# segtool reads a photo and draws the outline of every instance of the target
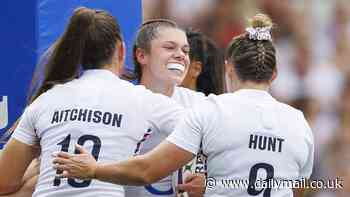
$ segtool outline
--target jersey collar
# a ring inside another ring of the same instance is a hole
[[[234,94],[247,98],[257,98],[262,99],[275,100],[268,91],[253,89],[241,89],[234,92]]]
[[[115,74],[109,70],[105,69],[88,69],[83,72],[82,77],[88,77],[92,76],[103,77],[108,77],[118,79],[120,78]]]

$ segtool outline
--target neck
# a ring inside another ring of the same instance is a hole
[[[102,66],[102,69],[105,69],[110,71],[115,74],[115,75],[120,76],[119,66],[116,64],[104,64],[106,65]]]
[[[145,86],[146,88],[150,90],[154,93],[159,93],[167,96],[170,97],[172,96],[174,91],[175,85],[171,84],[166,84],[158,81],[158,82],[148,77],[144,77],[146,76],[144,74],[141,78],[140,84]]]
[[[258,83],[247,81],[245,82],[241,82],[236,85],[236,90],[243,89],[254,89],[259,90],[268,91],[270,87],[270,84],[268,83]]]
[[[186,77],[182,84],[182,88],[183,87],[196,91],[197,91],[196,79],[190,79],[186,80]]]

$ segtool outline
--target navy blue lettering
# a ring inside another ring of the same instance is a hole
[[[275,153],[276,149],[276,138],[269,137],[268,140],[269,141],[268,144],[268,151],[274,151]]]
[[[276,139],[279,141],[279,150],[277,151],[282,152],[282,144],[284,140],[285,139],[279,138]]]
[[[60,115],[59,122],[62,122],[63,115],[63,111],[60,111]]]
[[[267,140],[266,136],[259,136],[259,148],[260,150],[264,150],[266,147],[266,140]]]
[[[112,115],[111,113],[107,112],[105,114],[104,112],[103,119],[103,123],[107,125],[109,125],[111,123]]]
[[[77,118],[78,109],[73,109],[71,112],[70,119],[71,121],[75,121]]]
[[[110,125],[116,127],[120,127],[122,120],[123,116],[124,115],[115,113],[90,110],[91,109],[80,109],[74,108],[76,109],[67,109],[59,111],[54,111],[51,121],[51,124],[56,123],[58,123],[66,121],[78,121],[87,122],[102,123],[106,125]]]
[[[258,137],[256,135],[252,135],[251,133],[249,143],[249,148],[251,148],[256,149],[257,145],[257,141]]]
[[[79,112],[78,117],[78,121],[86,121],[87,111],[89,110],[85,109],[80,109]]]
[[[67,121],[68,115],[68,113],[72,110],[69,109],[64,111],[65,113],[64,117],[64,121]]]
[[[93,121],[94,123],[98,123],[101,122],[101,118],[102,112],[100,111],[94,111],[94,115],[93,113],[94,116]]]
[[[282,147],[284,141],[286,141],[282,138],[270,137],[271,136],[255,135],[251,134],[249,140],[249,148],[252,149],[266,150],[268,151],[277,152],[276,148],[278,145],[278,152],[282,152]]]
[[[55,111],[53,116],[52,119],[51,124],[56,123],[60,122],[59,121],[58,119],[59,117],[59,112],[57,111]]]
[[[89,110],[87,121],[87,122],[91,122],[91,119],[93,111],[91,110]]]
[[[121,126],[122,117],[122,114],[114,114],[113,119],[112,126],[118,125],[116,126],[119,127]]]

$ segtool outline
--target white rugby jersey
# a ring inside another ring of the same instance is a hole
[[[265,91],[247,89],[243,89],[233,93],[225,94],[218,96],[211,96],[194,107],[177,126],[175,130],[166,140],[196,155],[202,141],[203,151],[207,156],[208,174],[208,181],[205,196],[225,197],[230,196],[248,197],[253,196],[265,196],[282,197],[293,196],[291,189],[275,188],[261,189],[269,183],[263,180],[269,179],[275,181],[300,179],[309,177],[312,171],[313,162],[314,144],[312,132],[305,119],[302,112],[277,101]],[[248,188],[248,180],[256,184]],[[243,181],[241,185],[236,185],[237,181]]]
[[[141,140],[147,128],[151,127],[162,132],[169,133],[173,130],[175,123],[184,109],[167,97],[159,94],[155,94],[141,86],[136,86],[120,79],[110,71],[101,69],[85,71],[80,78],[61,85],[57,85],[36,99],[25,111],[18,126],[13,135],[15,139],[30,145],[39,141],[41,148],[41,160],[39,180],[33,196],[38,197],[50,196],[73,197],[86,197],[109,196],[122,197],[126,194],[122,186],[95,180],[91,181],[84,181],[73,179],[68,179],[55,180],[56,170],[53,169],[52,154],[57,151],[63,151],[74,152],[74,144],[78,143],[82,145],[93,154],[99,163],[125,160],[132,156],[137,143]]]
[[[175,189],[172,183],[172,175],[167,177],[166,177],[158,182],[144,187],[140,186],[126,186],[126,197],[168,197],[175,197]],[[186,88],[180,87],[175,87],[173,95],[170,97],[174,100],[179,104],[186,108],[190,107],[201,100],[205,99],[207,97],[203,93],[197,92]],[[164,140],[169,136],[164,133],[155,133],[153,132],[149,138],[149,139],[145,140],[140,149],[139,154],[143,154],[153,149]]]

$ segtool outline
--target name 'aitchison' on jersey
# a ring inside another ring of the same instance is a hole
[[[41,158],[39,179],[33,195],[35,197],[57,196],[66,197],[85,197],[108,196],[124,197],[125,192],[122,186],[95,180],[61,179],[55,179],[56,174],[61,173],[53,169],[52,158],[52,153],[59,151],[75,152],[74,145],[77,143],[89,150],[99,163],[126,160],[133,155],[137,143],[141,140],[148,128],[152,128],[168,135],[172,132],[177,121],[183,112],[183,108],[167,97],[159,94],[155,94],[141,86],[136,86],[120,79],[108,70],[97,69],[85,71],[81,77],[64,84],[57,85],[40,96],[30,105],[26,109],[12,137],[31,146],[39,142],[41,149]]]
[[[235,92],[218,96],[210,96],[197,105],[195,105],[166,140],[194,154],[198,153],[201,143],[203,151],[207,158],[208,177],[216,183],[206,190],[205,196],[218,197],[237,197],[264,196],[280,197],[293,196],[291,187],[272,187],[261,185],[259,189],[255,183],[272,180],[278,181],[299,180],[307,178],[311,175],[313,165],[314,143],[312,132],[302,112],[277,101],[267,91],[247,89],[242,89]],[[250,185],[233,185],[234,180],[241,180]]]

